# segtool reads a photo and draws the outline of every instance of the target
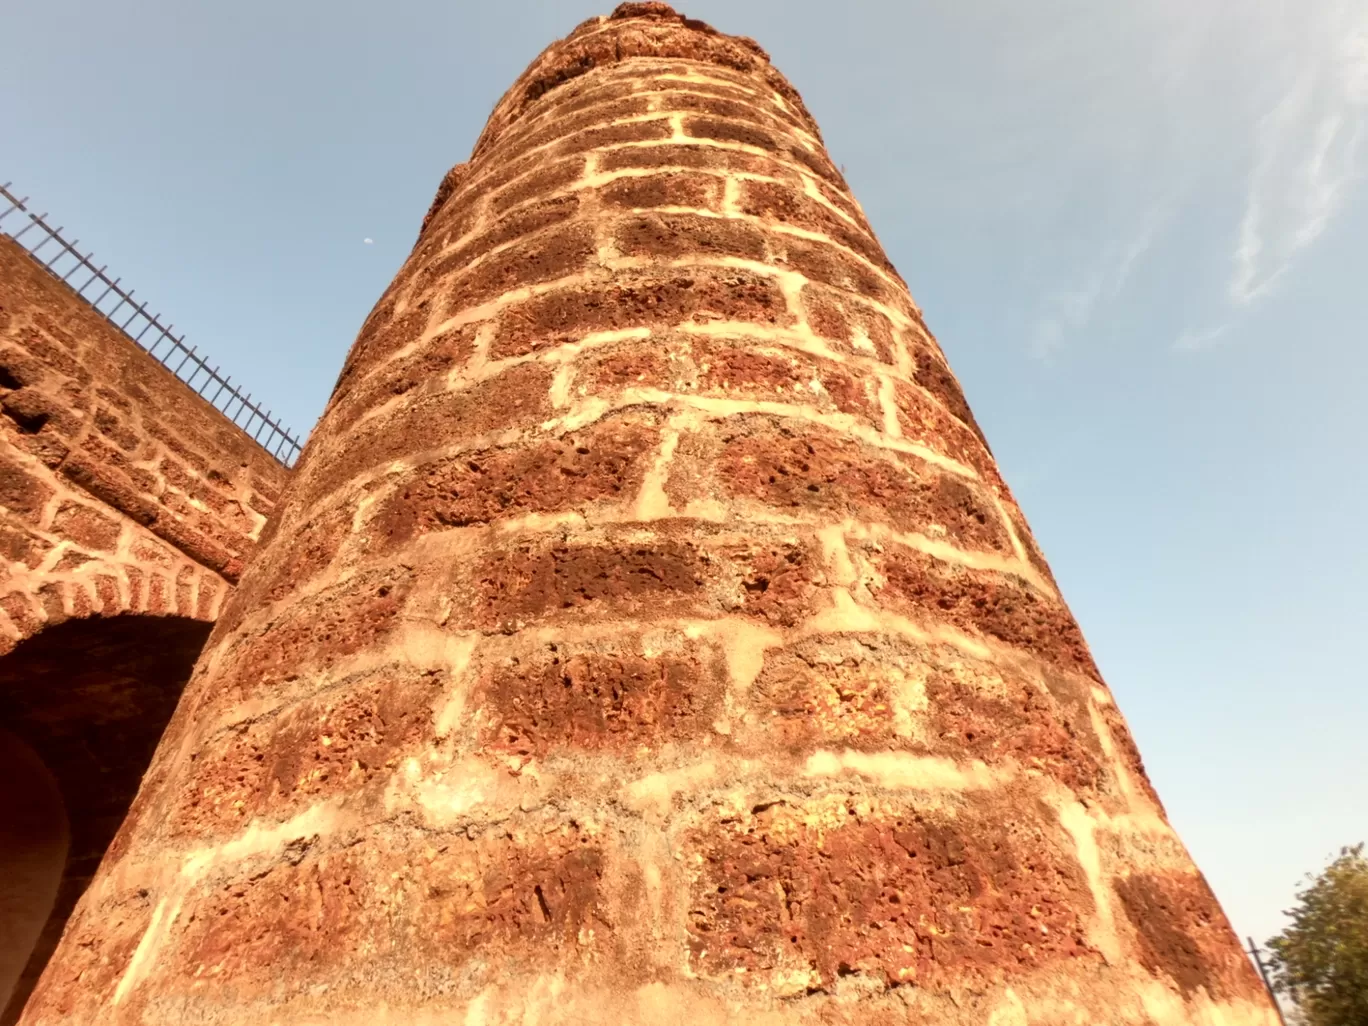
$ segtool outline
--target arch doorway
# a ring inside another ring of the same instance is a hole
[[[0,777],[7,793],[0,801],[0,822],[6,815],[6,801],[13,805],[10,836],[1,835],[0,879],[15,879],[13,887],[0,886],[0,919],[9,901],[11,927],[0,930],[0,1026],[15,1024],[69,917],[120,825],[213,625],[181,617],[131,615],[71,620],[44,629],[0,659]],[[16,873],[7,875],[6,859],[12,859]]]

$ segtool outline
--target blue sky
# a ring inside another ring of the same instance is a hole
[[[727,31],[756,37],[801,91],[882,239],[938,335],[1124,710],[1171,816],[1243,935],[1269,936],[1300,879],[1345,844],[1368,838],[1368,540],[1368,351],[1362,302],[1368,270],[1368,10],[1359,0],[1164,0],[1105,5],[1086,0],[847,1],[842,12],[814,0],[701,0],[682,9]],[[70,2],[7,5],[0,71],[0,173],[156,304],[197,345],[301,432],[313,425],[364,315],[407,253],[440,177],[467,153],[495,100],[542,47],[609,3],[241,0],[232,4]]]

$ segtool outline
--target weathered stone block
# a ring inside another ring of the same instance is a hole
[[[788,325],[792,319],[779,286],[770,278],[748,271],[698,267],[618,274],[606,281],[569,286],[516,304],[503,313],[490,354],[496,358],[514,356],[579,339],[590,333],[640,327],[657,328],[725,320],[764,325]]]
[[[1036,817],[1045,810],[963,807],[950,812],[841,795],[794,805],[783,801],[762,804],[738,818],[701,824],[688,845],[696,856],[689,922],[690,963],[696,972],[791,995],[832,990],[840,977],[863,976],[883,987],[909,984],[932,989],[984,985],[1057,964],[1101,959],[1086,941],[1084,919],[1092,905],[1084,875],[1056,837]]]

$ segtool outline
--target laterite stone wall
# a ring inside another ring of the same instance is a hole
[[[21,1021],[46,1024],[790,1024],[1272,1024],[1277,1021],[1215,900],[1165,819],[1119,713],[934,340],[822,144],[816,123],[760,49],[649,2],[586,23],[541,55],[498,104],[470,159],[445,178],[413,252],[366,322],[262,545],[218,622],[131,813]]]
[[[41,267],[17,242],[0,234],[0,656],[45,627],[76,618],[132,612],[181,615],[211,623],[272,510],[289,472],[222,414],[121,333],[71,289]]]
[[[0,802],[0,1026],[12,1026],[129,807],[145,769],[211,627],[251,553],[289,473],[252,439],[109,322],[8,236],[0,235],[0,758],[35,761],[54,782],[59,799],[37,801],[29,784],[7,772],[0,785],[15,792]],[[61,882],[56,894],[37,895],[19,868],[42,853],[25,849],[35,838],[16,821],[36,817],[67,824],[67,845],[50,855]],[[20,918],[43,924],[38,938],[16,924]],[[29,803],[29,813],[11,812],[7,801]]]

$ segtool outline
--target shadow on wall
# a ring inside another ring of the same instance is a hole
[[[0,1008],[0,1026],[13,1026],[63,932],[64,926],[124,818],[212,625],[175,616],[124,615],[108,618],[74,619],[42,630],[0,661],[0,816]]]
[[[57,898],[68,851],[69,833],[65,809],[57,782],[34,750],[9,731],[0,730],[0,1002],[6,1001],[19,980]]]

